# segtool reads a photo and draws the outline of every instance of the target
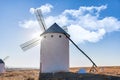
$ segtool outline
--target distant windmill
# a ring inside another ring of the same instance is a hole
[[[2,61],[2,59],[0,59],[0,73],[4,73],[6,71],[5,68],[5,60],[9,58],[9,56],[5,57]]]
[[[36,38],[29,41],[21,45],[20,45],[23,50],[24,51],[25,51],[33,47],[34,46],[38,45],[39,43],[39,41],[41,46],[40,53],[40,71],[41,73],[45,73],[62,72],[68,72],[69,70],[69,41],[70,41],[74,44],[76,48],[80,50],[88,59],[92,62],[93,66],[91,69],[91,72],[93,68],[94,69],[96,70],[96,66],[97,67],[95,63],[91,60],[91,58],[86,55],[70,38],[70,35],[58,25],[55,23],[47,29],[47,28],[44,21],[41,10],[36,9],[35,12],[37,19],[40,25],[40,27],[43,33],[41,34],[40,35],[41,39],[41,43],[40,40],[40,38]],[[64,28],[66,29],[65,26]]]

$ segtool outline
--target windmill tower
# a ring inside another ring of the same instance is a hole
[[[0,73],[4,73],[5,71],[5,60],[9,58],[9,56],[5,57],[2,61],[2,59],[0,59]]]
[[[46,73],[63,72],[68,72],[69,70],[69,40],[78,50],[90,60],[93,65],[91,69],[91,71],[95,69],[96,70],[97,65],[93,62],[91,58],[85,54],[86,53],[82,51],[70,38],[69,34],[58,25],[55,23],[47,29],[43,18],[42,15],[41,10],[36,9],[35,12],[37,19],[40,25],[40,27],[43,33],[41,35],[40,33],[41,40],[40,42],[40,38],[36,38],[29,41],[19,46],[24,50],[22,51],[25,51],[39,44],[39,41],[41,46],[40,53],[40,72],[42,73]]]
[[[69,39],[68,39],[65,37],[70,35],[68,34],[61,28],[55,23],[42,34],[40,35],[43,37],[41,41],[41,59],[40,57],[41,61],[41,68],[42,66],[41,72],[45,73],[58,72],[68,72],[69,70]]]
[[[4,73],[5,71],[5,64],[3,60],[1,58],[0,61],[0,73]]]

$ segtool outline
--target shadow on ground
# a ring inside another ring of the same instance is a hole
[[[77,73],[72,73],[70,72],[64,73],[60,72],[62,73],[44,73],[40,74],[39,80],[120,80],[120,77],[116,76],[103,75],[99,74],[95,74],[87,73],[83,74]]]

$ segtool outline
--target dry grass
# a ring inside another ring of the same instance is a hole
[[[39,70],[35,70],[31,69],[32,70],[14,70],[8,71],[2,74],[0,74],[0,80],[38,80],[39,72]],[[103,68],[99,67],[99,72],[95,74],[101,74],[108,75],[119,76],[120,78],[120,66],[115,66],[117,67],[113,66],[115,67],[101,67]],[[71,72],[75,72],[79,70],[81,68],[76,68],[78,67],[74,68],[71,68],[70,70]],[[88,72],[90,68],[86,67],[85,68]]]
[[[0,80],[38,80],[39,71],[37,70],[15,70],[11,71],[8,71],[2,74],[0,74]]]

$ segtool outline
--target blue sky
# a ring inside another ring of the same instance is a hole
[[[0,8],[1,12],[0,19],[0,50],[0,58],[3,58],[2,59],[7,56],[11,57],[6,61],[6,65],[9,67],[39,67],[39,61],[40,63],[39,54],[39,45],[25,52],[21,50],[19,45],[23,43],[32,39],[40,30],[34,14],[34,8],[38,8],[42,9],[44,18],[45,18],[46,24],[48,28],[52,23],[56,22],[61,26],[67,26],[68,30],[68,32],[71,36],[71,37],[77,44],[80,48],[88,54],[98,66],[108,66],[115,65],[120,66],[120,41],[120,10],[120,1],[118,0],[74,0],[76,1],[70,0],[63,0],[65,1],[57,0],[2,0],[0,3]],[[86,59],[70,42],[70,66],[91,66],[91,64],[88,59]]]

